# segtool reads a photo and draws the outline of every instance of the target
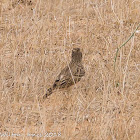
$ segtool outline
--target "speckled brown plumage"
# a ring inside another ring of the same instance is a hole
[[[65,67],[60,73],[57,77],[52,87],[48,89],[46,93],[43,97],[43,99],[44,99],[50,95],[52,94],[53,90],[58,89],[68,88],[69,87],[80,81],[83,76],[85,75],[85,71],[83,66],[82,63],[82,54],[80,50],[80,48],[74,48],[72,51],[72,56],[71,61],[68,66]]]

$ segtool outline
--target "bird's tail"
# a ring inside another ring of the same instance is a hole
[[[50,89],[47,89],[46,93],[43,97],[43,99],[45,99],[50,95],[52,94],[52,88],[48,88]]]

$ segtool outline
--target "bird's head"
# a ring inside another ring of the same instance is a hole
[[[72,61],[75,62],[81,62],[82,60],[82,54],[80,50],[80,48],[73,48],[72,53]]]

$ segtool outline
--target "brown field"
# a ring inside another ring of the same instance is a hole
[[[118,54],[115,72],[114,69],[114,59],[117,48],[123,44],[133,33],[140,22],[140,0],[61,0],[1,0],[0,3],[0,139],[3,140],[39,140],[47,139],[56,140],[140,140],[140,27],[136,33],[120,50]],[[73,47],[80,47],[83,53],[83,62],[86,72],[86,74],[81,81],[67,90],[57,90],[43,103],[40,102],[41,97],[52,84],[61,70],[69,63],[71,56],[71,52]]]

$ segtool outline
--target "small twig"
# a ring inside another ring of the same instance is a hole
[[[138,29],[140,26],[140,22],[139,25],[137,27],[128,39],[119,47],[117,49],[115,57],[114,66],[114,72],[115,70],[115,66],[117,58],[118,53],[121,48],[133,37],[135,33]]]

